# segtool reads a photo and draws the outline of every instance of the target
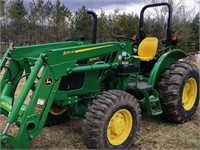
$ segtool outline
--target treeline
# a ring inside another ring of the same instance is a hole
[[[8,1],[4,0],[0,0],[1,39],[0,38],[1,44],[8,44],[13,41],[15,46],[26,45],[44,43],[60,41],[64,41],[70,38],[81,34],[85,36],[86,40],[91,40],[92,34],[92,17],[86,13],[87,8],[83,6],[73,13],[69,10],[70,9],[59,1],[61,0],[56,0],[54,4],[49,0],[46,1],[42,0],[34,0],[28,3],[23,0],[12,0]],[[106,15],[102,9],[98,17],[98,21],[97,42],[103,42],[113,40],[115,40],[116,36],[131,36],[138,33],[139,16],[136,14],[139,12],[131,13],[119,13],[119,9],[116,9],[113,14]],[[199,13],[195,14],[193,18],[188,18],[184,7],[176,7],[175,13],[173,17],[173,25],[175,33],[177,33],[179,37],[179,44],[176,46],[186,51],[195,51],[199,50]],[[166,18],[167,14],[166,11],[161,9],[161,13],[150,14],[150,13],[146,15],[145,24],[145,28],[147,35],[156,36],[160,39],[165,38],[166,22]]]

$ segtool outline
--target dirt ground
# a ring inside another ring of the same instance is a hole
[[[160,116],[156,116],[154,117],[147,115],[146,110],[143,108],[142,114],[142,118],[140,123],[140,127],[133,145],[133,149],[146,150],[146,149],[150,150],[157,149],[193,149],[195,150],[200,149],[200,106],[196,112],[191,121],[183,124],[178,124],[170,123],[166,121]],[[32,141],[30,149],[87,149],[83,141],[81,130],[83,120],[79,118],[72,118],[71,120],[62,124],[57,125],[50,127],[44,127],[42,134],[37,137]],[[5,122],[4,118],[0,115],[1,129],[4,121]],[[200,64],[195,64],[200,68]]]
[[[140,124],[140,128],[137,134],[133,147],[135,149],[145,150],[148,149],[200,149],[200,107],[192,119],[192,120],[184,124],[176,124],[170,123],[164,120],[160,116],[154,117],[149,116],[144,112],[142,115],[142,119]],[[68,122],[58,125],[51,127],[45,127],[42,134],[33,140],[31,146],[32,149],[87,149],[83,141],[81,131],[81,126],[82,120],[75,118]]]

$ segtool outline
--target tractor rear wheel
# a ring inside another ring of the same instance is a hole
[[[168,121],[179,123],[183,123],[191,119],[197,108],[199,103],[199,74],[196,67],[186,62],[178,62],[174,64],[173,64],[166,70],[162,76],[162,78],[158,84],[158,89],[160,97],[162,107],[164,116]]]
[[[48,115],[45,123],[45,126],[51,126],[65,122],[68,120],[69,120],[69,116],[67,110],[67,108],[62,106],[59,106],[53,102]]]
[[[82,129],[85,143],[88,148],[97,149],[125,149],[131,146],[136,134],[141,116],[140,114],[141,110],[140,111],[139,105],[134,97],[128,93],[123,91],[115,90],[111,90],[104,92],[98,96],[91,106],[90,111],[86,113],[86,118],[84,121],[84,125]]]

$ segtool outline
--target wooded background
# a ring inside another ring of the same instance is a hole
[[[91,41],[92,31],[92,17],[86,13],[87,8],[83,6],[79,8],[74,12],[70,11],[66,5],[62,4],[60,0],[56,0],[53,4],[51,0],[43,1],[45,0],[33,0],[26,5],[24,0],[0,0],[1,39],[1,51],[3,52],[10,42],[14,42],[14,46],[28,45],[60,41],[64,41],[70,38],[81,34],[85,36],[86,40]],[[199,10],[192,9],[188,9],[187,4],[184,0],[175,0],[166,0],[165,2],[171,3],[173,7],[173,28],[179,39],[179,43],[176,47],[180,48],[187,52],[195,51],[199,51]],[[113,41],[118,36],[126,36],[131,37],[134,35],[138,34],[139,12],[129,13],[120,13],[119,8],[116,8],[112,14],[106,14],[103,8],[98,15],[98,21],[97,42]],[[158,9],[160,8],[154,8],[154,10],[147,13],[145,13],[145,30],[148,36],[149,35],[158,37],[161,41],[165,36],[167,16],[168,16],[166,8]],[[163,2],[163,0],[146,0],[146,4]]]

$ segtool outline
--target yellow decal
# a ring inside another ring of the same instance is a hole
[[[114,45],[112,44],[108,45],[100,46],[96,47],[88,48],[77,50],[75,50],[75,53],[78,53],[88,51],[97,49],[101,48],[110,47]]]
[[[75,53],[75,50],[70,50],[72,51],[65,51],[64,50],[63,55],[66,55]]]
[[[10,109],[11,109],[11,108],[10,104],[7,103],[3,101],[0,103],[7,108]]]
[[[64,55],[66,55],[76,53],[86,52],[87,51],[94,50],[102,48],[110,47],[114,45],[113,44],[109,44],[109,45],[100,46],[89,48],[81,49],[68,51],[64,51],[63,54]]]
[[[89,61],[90,62],[99,60],[99,57],[93,57],[95,58],[90,58]]]

